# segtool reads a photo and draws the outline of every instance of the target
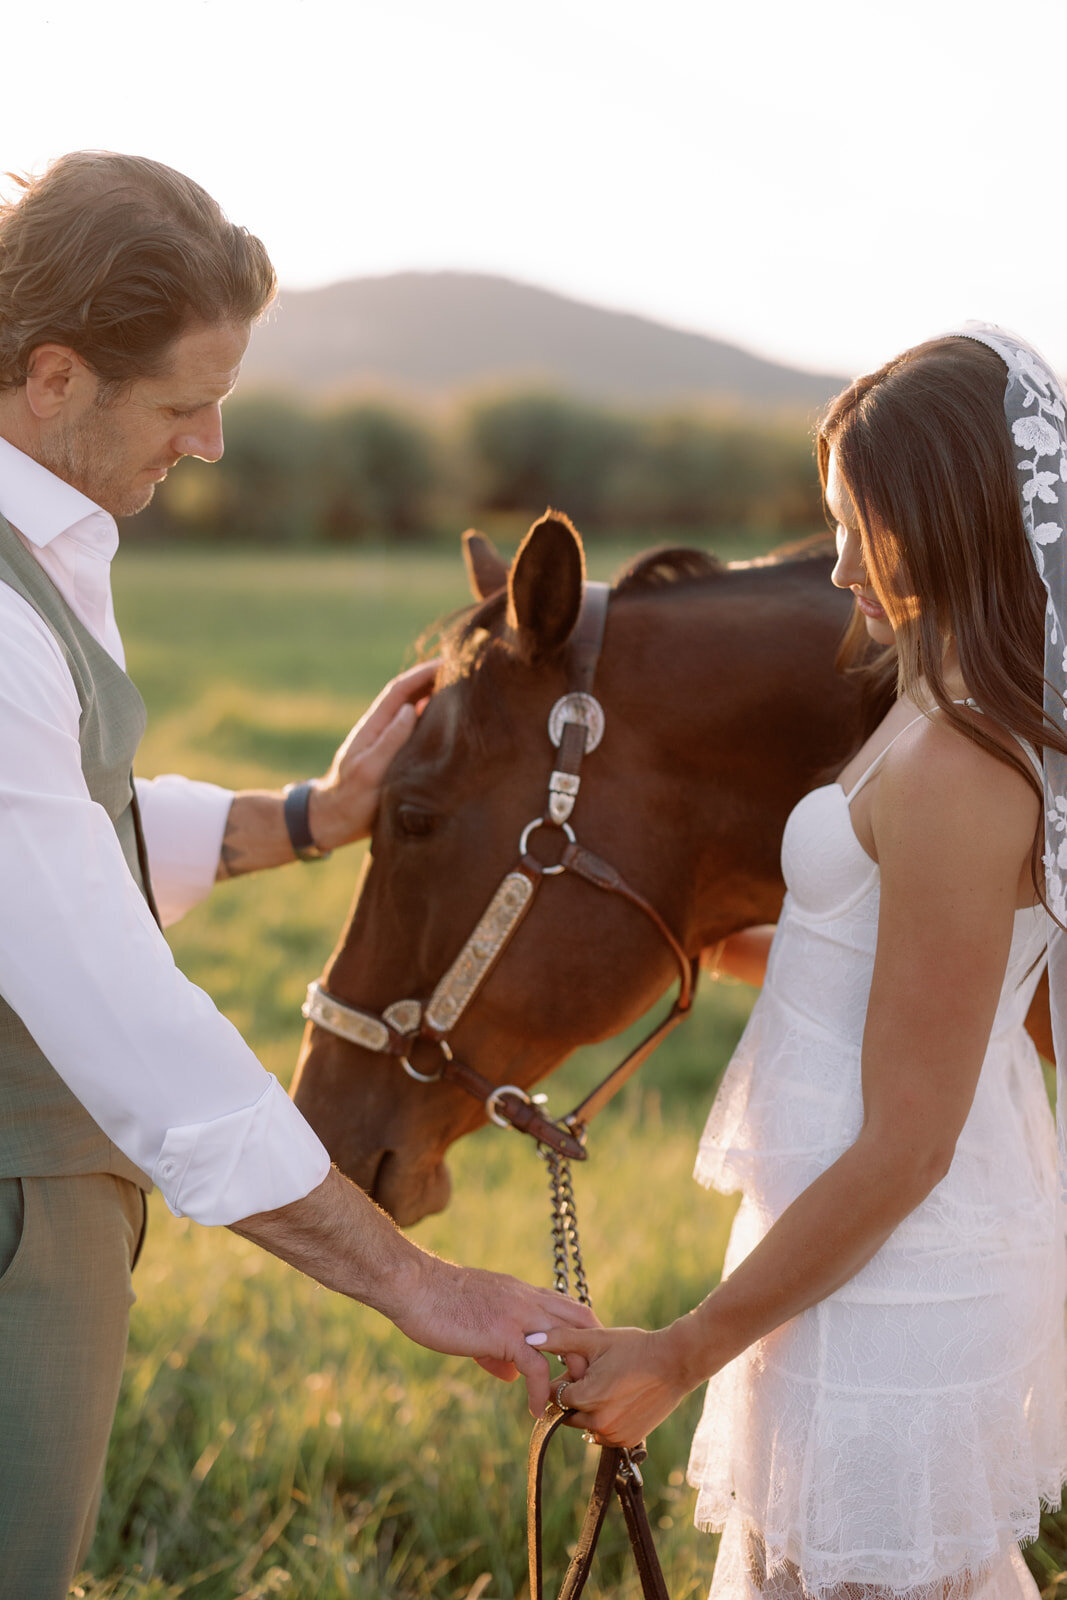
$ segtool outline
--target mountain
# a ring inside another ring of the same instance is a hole
[[[243,386],[282,386],[308,394],[384,390],[418,398],[436,398],[477,386],[542,387],[600,401],[654,405],[676,400],[726,401],[750,407],[813,411],[841,387],[844,380],[775,364],[711,337],[675,329],[641,316],[607,310],[501,277],[461,272],[405,272],[348,281],[309,291],[283,290],[267,320],[257,328],[243,365]]]

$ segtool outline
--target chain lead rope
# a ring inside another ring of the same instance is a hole
[[[646,1600],[669,1600],[649,1525],[643,1497],[643,1477],[639,1465],[648,1455],[643,1441],[631,1448],[618,1448],[601,1444],[601,1461],[582,1532],[591,1540],[583,1560],[574,1554],[561,1594],[582,1594],[607,1502],[597,1499],[598,1489],[604,1495],[610,1494],[610,1476],[600,1490],[606,1463],[614,1478],[614,1486],[624,1511],[628,1534]],[[549,1146],[540,1143],[537,1150],[548,1167],[555,1290],[592,1309],[592,1304],[584,1268],[575,1210],[570,1159]],[[541,1554],[540,1462],[545,1443],[558,1423],[552,1421],[547,1434],[538,1434],[552,1414],[550,1409],[534,1427],[527,1507],[528,1533],[531,1543],[531,1593],[541,1600]],[[584,1128],[573,1125],[571,1131],[584,1141]],[[582,1436],[591,1443],[599,1442],[588,1432]]]
[[[551,1204],[551,1225],[553,1249],[554,1287],[559,1292],[571,1298],[571,1278],[573,1273],[574,1289],[573,1297],[591,1309],[592,1303],[584,1268],[575,1209],[570,1160],[548,1146],[540,1145],[539,1151],[547,1166]]]

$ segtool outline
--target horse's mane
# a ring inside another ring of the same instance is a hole
[[[725,564],[716,556],[694,548],[664,545],[638,554],[615,575],[612,584],[613,596],[626,596],[668,589],[673,591],[721,581],[732,571],[767,567],[825,556],[832,546],[826,534],[817,534],[779,547],[769,555],[742,562]],[[503,589],[442,619],[423,634],[415,645],[420,660],[436,652],[442,660],[439,682],[447,683],[468,677],[477,695],[481,674],[474,669],[499,639],[507,603],[507,589]],[[491,703],[480,706],[481,718],[492,715]],[[487,703],[496,697],[485,695]]]
[[[827,534],[819,533],[781,545],[767,555],[744,561],[725,563],[713,555],[690,547],[664,546],[643,552],[622,568],[613,581],[613,593],[620,594],[669,587],[675,588],[720,579],[732,571],[778,566],[785,563],[824,557],[833,550],[832,542]]]
[[[728,570],[716,556],[692,548],[664,546],[641,553],[630,561],[613,579],[613,593],[620,595],[638,590],[645,591],[721,577]]]
[[[424,657],[435,651],[442,656],[442,676],[445,682],[468,674],[499,633],[499,625],[506,607],[507,593],[504,589],[442,619],[421,636],[416,646],[419,656]],[[640,553],[624,566],[612,579],[612,593],[618,595],[686,585],[693,582],[721,578],[728,570],[717,557],[692,548],[664,546]]]

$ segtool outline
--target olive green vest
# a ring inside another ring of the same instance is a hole
[[[104,808],[114,825],[127,865],[138,887],[150,898],[138,860],[137,828],[133,811],[132,761],[145,727],[145,709],[141,696],[124,671],[74,615],[42,568],[8,524],[0,517],[0,580],[25,598],[50,629],[69,668],[81,706],[79,733],[82,769],[90,797]],[[0,1177],[37,1177],[107,1172],[124,1177],[147,1189],[150,1179],[114,1146],[42,1053],[15,1011],[0,997]],[[62,972],[41,971],[41,983],[50,991],[56,1006],[64,1005]],[[17,918],[17,906],[6,905],[7,918]]]

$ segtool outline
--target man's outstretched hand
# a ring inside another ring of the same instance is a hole
[[[539,1417],[550,1399],[552,1378],[546,1356],[528,1342],[529,1334],[542,1334],[551,1328],[590,1329],[600,1325],[590,1309],[552,1290],[533,1287],[508,1275],[461,1267],[424,1254],[419,1264],[421,1283],[405,1305],[390,1313],[400,1330],[416,1342],[444,1353],[470,1356],[494,1376],[510,1382],[520,1375],[525,1379],[531,1414]]]
[[[419,664],[398,675],[386,685],[337,750],[326,775],[315,782],[309,801],[308,820],[314,841],[321,849],[330,850],[368,835],[378,808],[382,782],[388,767],[417,724],[418,707],[431,693],[438,665],[436,660]]]
[[[409,669],[389,682],[337,750],[326,775],[311,782],[307,819],[312,841],[323,852],[369,835],[378,806],[382,783],[389,765],[416,725],[420,706],[431,693],[438,663],[431,661]],[[284,817],[284,798],[282,792],[246,789],[235,794],[225,826],[216,876],[220,880],[292,862],[294,851]]]
[[[546,1356],[526,1341],[532,1333],[540,1342],[549,1331],[582,1330],[599,1326],[591,1310],[549,1289],[532,1287],[508,1275],[463,1267],[443,1260],[417,1246],[357,1187],[332,1168],[324,1181],[308,1195],[274,1211],[248,1217],[229,1225],[236,1231],[330,1288],[383,1312],[410,1339],[436,1351],[473,1358],[495,1376],[508,1380],[521,1373],[526,1382],[531,1412],[539,1416],[550,1398],[550,1372]]]

